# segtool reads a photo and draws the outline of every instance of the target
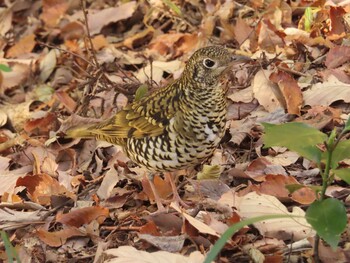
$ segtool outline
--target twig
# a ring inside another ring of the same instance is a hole
[[[94,64],[89,61],[82,56],[73,52],[72,52],[68,50],[63,49],[59,47],[55,46],[45,43],[44,43],[40,41],[36,42],[40,45],[50,47],[48,48],[56,49],[65,53],[67,53],[75,57],[77,57],[81,59],[85,62],[91,66],[94,66]]]
[[[289,73],[300,76],[307,77],[310,75],[300,72],[296,71],[292,69],[287,68],[279,66],[277,66],[278,69],[286,72]]]
[[[84,16],[84,20],[87,33],[88,40],[90,45],[90,48],[88,48],[91,53],[96,67],[99,68],[100,68],[99,62],[98,62],[95,51],[91,36],[88,24],[87,12],[85,7],[86,3],[86,1],[85,0],[81,0],[81,5]]]

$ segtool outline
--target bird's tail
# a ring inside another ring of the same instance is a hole
[[[96,137],[96,134],[92,131],[94,131],[93,127],[92,127],[88,125],[83,125],[85,126],[78,126],[70,128],[65,132],[66,136],[64,137],[69,138],[86,138],[84,139],[92,138]]]

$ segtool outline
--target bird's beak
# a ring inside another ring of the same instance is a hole
[[[236,64],[252,61],[252,59],[250,57],[242,55],[233,55],[231,59],[232,59],[230,64]]]

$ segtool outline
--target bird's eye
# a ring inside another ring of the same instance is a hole
[[[205,58],[203,61],[203,65],[207,68],[212,68],[216,65],[215,61],[212,60],[208,58]]]

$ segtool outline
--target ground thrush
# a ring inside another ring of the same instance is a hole
[[[128,105],[111,118],[98,124],[90,126],[74,127],[67,131],[67,138],[94,138],[116,144],[121,145],[131,160],[148,169],[150,176],[155,172],[165,172],[171,182],[175,198],[179,202],[179,197],[174,183],[168,172],[189,167],[202,162],[212,155],[224,134],[225,129],[226,105],[225,91],[219,84],[220,75],[234,62],[242,61],[242,57],[230,54],[228,50],[219,46],[212,46],[198,49],[190,58],[180,78],[147,97]],[[152,180],[151,185],[159,210],[164,209],[160,201]]]

